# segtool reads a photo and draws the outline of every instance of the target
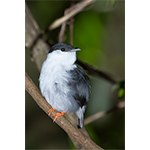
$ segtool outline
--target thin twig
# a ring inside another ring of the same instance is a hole
[[[117,81],[105,73],[99,70],[95,69],[91,66],[90,65],[85,63],[80,60],[77,60],[76,63],[82,67],[91,75],[97,77],[101,77],[109,81],[114,84],[118,82]]]
[[[74,20],[75,19],[71,18],[69,24],[69,44],[73,45],[73,24]]]
[[[99,119],[104,116],[114,111],[114,110],[121,109],[125,107],[125,101],[122,101],[118,103],[117,106],[108,111],[102,111],[90,116],[89,117],[85,119],[84,124],[86,125],[98,119]]]
[[[66,21],[62,23],[59,35],[58,42],[63,42],[64,40],[64,36],[66,28]],[[68,13],[68,9],[67,8],[64,12],[64,16],[65,15]]]
[[[50,25],[48,29],[51,30],[52,30],[60,26],[62,23],[67,21],[80,12],[87,6],[95,1],[96,0],[85,0],[83,1],[79,3],[78,3],[70,8],[72,11],[71,11],[66,15],[65,15],[62,17],[56,20]]]
[[[73,45],[73,25],[74,19],[73,16],[70,20],[69,25],[69,44]],[[74,0],[71,0],[71,6],[75,5],[74,4]]]
[[[58,41],[59,43],[64,41],[64,35],[66,27],[66,22],[64,22],[61,27],[59,34]]]
[[[76,141],[80,143],[80,146],[81,144],[83,148],[88,149],[97,149],[102,150],[102,148],[100,147],[89,138],[83,134],[80,130],[76,128],[63,116],[60,117],[56,119],[58,120],[55,121],[68,135],[73,137]],[[26,90],[32,97],[41,109],[47,114],[48,114],[48,111],[51,107],[47,102],[42,96],[39,90],[35,85],[28,75],[27,74],[26,72],[25,77],[25,86]],[[54,119],[54,114],[58,112],[56,111],[54,111],[50,117],[53,119]]]
[[[73,45],[73,23],[74,19],[72,18],[68,21],[69,23],[69,44]],[[58,42],[63,42],[64,40],[65,29],[66,30],[67,21],[66,21],[62,23],[61,28],[59,34]],[[72,7],[67,9],[64,11],[64,16],[68,14],[72,9]]]

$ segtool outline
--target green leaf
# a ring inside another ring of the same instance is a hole
[[[124,88],[120,88],[118,92],[118,97],[121,98],[124,96],[125,92]]]
[[[116,92],[114,91],[118,90],[118,98],[121,99],[125,94],[125,80],[123,80],[119,82],[118,83],[113,85],[112,88],[112,92]]]

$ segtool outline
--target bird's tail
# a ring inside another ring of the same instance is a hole
[[[83,128],[84,126],[84,111],[85,110],[81,109],[81,106],[76,113],[77,115],[77,127],[79,128]]]
[[[84,116],[80,118],[77,118],[77,125],[78,129],[85,127],[84,126]]]

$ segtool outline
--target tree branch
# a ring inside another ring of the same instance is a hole
[[[25,45],[26,47],[30,47],[33,43],[40,33],[40,31],[39,27],[31,14],[26,4],[25,6],[25,21],[26,19],[25,27],[26,31],[25,29]]]
[[[64,40],[64,36],[66,28],[66,21],[62,23],[61,28],[59,33],[58,42],[63,42]],[[64,16],[65,15],[68,13],[68,9],[67,8],[64,12]]]
[[[72,18],[70,18],[69,22],[68,20],[69,26],[69,44],[73,45],[73,25],[74,19]],[[64,36],[66,28],[67,22],[68,21],[66,21],[62,23],[59,35],[58,42],[63,42],[64,40]],[[72,0],[71,3],[71,7],[66,9],[64,12],[64,16],[68,14],[72,9],[70,8],[74,7],[73,3],[75,2]]]
[[[87,72],[91,75],[95,76],[96,77],[101,77],[109,81],[114,84],[118,82],[117,81],[105,73],[99,70],[95,69],[91,66],[85,63],[80,60],[77,60],[76,63],[82,67],[86,70],[87,70]]]
[[[83,148],[88,149],[97,149],[101,150],[103,149],[96,144],[89,138],[83,134],[80,130],[76,128],[63,116],[60,117],[56,119],[58,120],[54,121],[65,131],[66,131],[67,134],[73,137],[76,141],[80,143],[80,146],[81,144]],[[48,111],[51,107],[47,102],[42,96],[39,90],[35,85],[28,75],[27,74],[26,72],[25,74],[25,88],[26,90],[32,97],[42,110],[47,114],[48,114]],[[58,111],[54,111],[50,117],[53,119],[54,119],[54,114]]]
[[[117,106],[113,108],[108,111],[102,111],[90,116],[85,119],[84,124],[86,125],[104,116],[116,110],[121,109],[125,107],[125,101],[122,101],[118,103]]]
[[[67,21],[73,17],[80,12],[87,6],[95,1],[96,0],[85,0],[81,2],[80,2],[73,6],[69,8],[71,11],[62,17],[56,20],[49,26],[48,30],[52,30],[60,26],[62,23]]]

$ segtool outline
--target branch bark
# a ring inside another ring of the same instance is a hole
[[[58,120],[55,121],[68,135],[73,137],[76,141],[81,144],[83,148],[87,149],[104,150],[96,144],[89,138],[83,134],[80,130],[76,128],[63,116],[60,117],[56,119]],[[47,114],[48,114],[48,111],[51,107],[47,102],[42,96],[39,90],[35,85],[28,75],[27,74],[26,72],[25,74],[25,88],[26,90],[32,97],[42,110]],[[54,119],[54,114],[58,112],[56,111],[54,111],[51,116],[52,119]]]
[[[37,37],[40,33],[40,31],[39,27],[34,19],[31,14],[26,4],[25,9],[25,21],[26,19],[25,28],[25,45],[26,47],[30,47],[33,43]]]

